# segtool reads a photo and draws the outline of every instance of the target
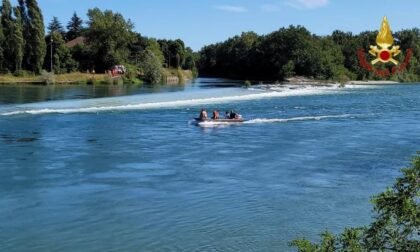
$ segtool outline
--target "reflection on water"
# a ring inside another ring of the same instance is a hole
[[[0,84],[0,104],[20,104],[43,101],[69,99],[82,99],[106,97],[120,96],[146,93],[169,92],[181,91],[185,89],[186,85],[173,85],[169,86],[161,85],[146,85],[148,84],[140,85],[16,85]]]

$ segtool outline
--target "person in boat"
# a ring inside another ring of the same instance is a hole
[[[230,119],[230,112],[226,111],[225,115],[225,119]]]
[[[230,113],[230,118],[228,119],[241,119],[241,115],[233,111],[230,111],[229,115]]]
[[[199,115],[200,120],[204,120],[208,118],[207,111],[206,113],[205,109],[201,109],[200,116]]]
[[[214,120],[218,120],[219,118],[219,112],[215,110],[214,112],[213,110],[213,115],[212,119]]]

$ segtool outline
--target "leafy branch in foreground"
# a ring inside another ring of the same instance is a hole
[[[313,243],[305,239],[293,240],[290,245],[295,247],[301,252],[306,252],[361,251],[405,251],[403,252],[419,251],[420,245],[420,192],[419,188],[420,180],[420,153],[413,159],[411,168],[402,169],[403,176],[396,179],[395,184],[384,192],[378,195],[373,197],[372,202],[374,205],[375,219],[368,227],[346,229],[341,235],[336,236],[328,232],[321,234],[321,243]]]

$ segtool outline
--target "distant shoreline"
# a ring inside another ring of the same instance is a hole
[[[388,85],[399,84],[403,84],[406,82],[400,82],[383,80],[368,80],[364,81],[350,81],[344,84],[349,85]]]
[[[311,85],[325,85],[336,84],[340,84],[340,83],[332,81],[324,80],[311,79],[306,77],[300,76],[297,76],[293,77],[287,78],[285,84],[298,84],[302,85],[306,84]],[[402,84],[406,84],[405,82],[401,82],[385,80],[351,80],[344,83],[342,84],[345,85],[389,85]]]
[[[102,84],[106,85],[123,84],[141,84],[146,83],[141,79],[141,75],[136,77],[137,81],[133,83],[131,79],[126,79],[129,77],[125,75],[111,76],[110,74],[102,73],[90,73],[74,72],[62,74],[54,74],[45,72],[42,74],[35,74],[29,73],[25,76],[15,76],[11,74],[0,74],[0,85],[45,85],[49,84],[66,85],[91,85]],[[162,73],[162,77],[166,83],[161,83],[170,85],[177,84],[182,84],[193,79],[195,74],[190,70],[183,70],[163,68]]]

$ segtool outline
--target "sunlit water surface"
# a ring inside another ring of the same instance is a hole
[[[327,229],[338,232],[345,227],[368,224],[372,215],[369,197],[381,191],[399,175],[399,169],[408,165],[410,158],[420,147],[420,85],[331,87],[259,86],[249,89],[234,87],[227,80],[199,79],[195,83],[180,87],[155,89],[134,87],[114,88],[120,92],[92,93],[92,87],[58,88],[59,94],[49,87],[0,87],[0,193],[0,251],[287,251],[291,240],[303,236],[317,241],[319,234]],[[241,125],[194,125],[191,120],[203,106],[210,111],[236,109],[249,121]],[[123,94],[132,95],[93,99]]]

